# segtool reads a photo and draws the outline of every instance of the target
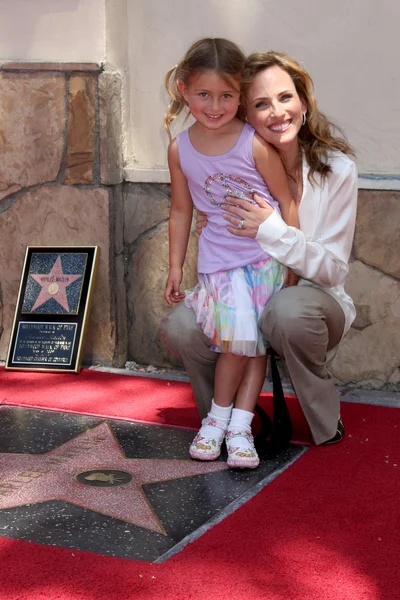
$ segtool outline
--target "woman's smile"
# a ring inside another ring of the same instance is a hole
[[[291,119],[283,121],[277,122],[276,122],[269,126],[269,129],[274,132],[279,133],[283,133],[288,130],[288,129],[292,123],[292,119]]]

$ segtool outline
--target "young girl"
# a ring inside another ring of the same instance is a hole
[[[165,86],[172,99],[164,122],[170,137],[169,126],[187,105],[195,123],[169,143],[168,156],[172,193],[169,226],[170,269],[164,297],[170,306],[185,298],[185,304],[193,309],[205,335],[212,340],[212,349],[220,354],[217,363],[212,406],[189,450],[193,459],[214,460],[219,456],[222,443],[225,437],[228,453],[228,466],[235,468],[256,468],[259,462],[251,432],[253,411],[265,378],[266,348],[256,323],[270,297],[283,286],[285,268],[263,251],[254,239],[233,236],[227,229],[220,206],[227,195],[244,198],[251,202],[255,192],[268,201],[289,225],[298,226],[296,206],[291,196],[284,169],[276,151],[254,133],[254,129],[237,117],[241,102],[242,74],[245,64],[245,56],[237,45],[227,40],[206,38],[193,44],[181,62],[166,74]],[[208,223],[199,240],[198,257],[198,285],[186,295],[181,292],[182,271],[191,226],[193,206],[207,214]],[[235,409],[232,403],[236,395]]]

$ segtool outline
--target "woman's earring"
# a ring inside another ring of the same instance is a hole
[[[302,125],[304,126],[306,123],[306,112],[303,113]]]

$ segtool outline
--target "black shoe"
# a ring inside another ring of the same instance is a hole
[[[324,442],[322,445],[331,445],[337,443],[341,441],[344,435],[345,431],[344,425],[340,417],[337,426],[337,431],[335,435],[330,439]]]

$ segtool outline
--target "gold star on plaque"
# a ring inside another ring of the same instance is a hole
[[[83,276],[79,274],[64,274],[62,269],[61,258],[62,257],[58,256],[49,274],[29,274],[41,287],[41,290],[32,308],[32,312],[38,308],[47,301],[52,298],[57,302],[69,313],[69,308],[66,290],[67,287]]]

